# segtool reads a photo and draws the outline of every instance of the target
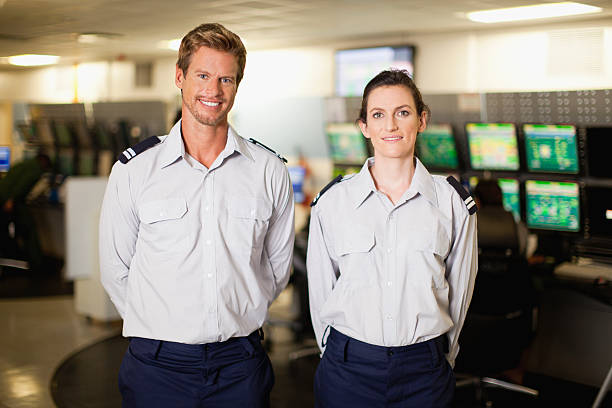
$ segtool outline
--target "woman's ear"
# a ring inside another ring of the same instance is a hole
[[[364,137],[369,139],[369,137],[367,134],[367,124],[360,119],[358,120],[358,124]]]

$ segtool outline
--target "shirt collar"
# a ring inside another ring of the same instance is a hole
[[[407,197],[419,193],[433,205],[437,207],[438,205],[433,178],[418,158],[415,158],[415,171]],[[356,184],[352,190],[352,200],[356,209],[376,190],[374,181],[368,168],[374,164],[374,158],[368,158],[357,175],[354,176],[354,183]]]
[[[175,162],[180,158],[184,158],[186,153],[183,138],[182,140],[181,120],[179,120],[172,128],[163,142],[162,148],[161,159],[160,163],[161,167],[165,167]],[[254,159],[246,145],[247,142],[237,134],[235,130],[230,126],[228,126],[228,135],[226,145],[220,156],[223,158],[230,156],[235,151],[243,155],[252,160]]]

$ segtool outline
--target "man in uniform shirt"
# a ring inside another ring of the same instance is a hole
[[[260,334],[269,306],[288,283],[294,235],[294,215],[291,183],[286,169],[279,157],[256,143],[243,139],[228,124],[227,118],[243,74],[247,53],[239,37],[218,24],[202,24],[182,39],[177,63],[175,81],[182,94],[182,118],[166,137],[149,139],[126,151],[113,168],[103,203],[100,224],[100,259],[102,282],[124,321],[123,335],[132,338],[119,373],[119,383],[125,407],[263,407],[269,405],[269,393],[274,381],[270,362],[260,343]]]

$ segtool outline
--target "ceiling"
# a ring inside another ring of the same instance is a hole
[[[249,50],[310,45],[394,35],[408,35],[417,33],[491,28],[491,25],[469,22],[463,14],[467,11],[518,6],[552,1],[539,0],[291,0],[181,0],[176,2],[167,0],[0,0],[0,57],[27,53],[60,55],[62,64],[96,60],[127,59],[133,60],[176,56],[176,51],[160,48],[159,42],[181,37],[194,27],[204,22],[220,22],[243,38]],[[602,7],[605,12],[589,16],[553,19],[558,22],[585,19],[612,17],[612,0],[583,0],[588,4]],[[83,33],[101,33],[102,40],[95,43],[80,43],[77,38]],[[0,69],[8,69],[8,65],[0,63]]]

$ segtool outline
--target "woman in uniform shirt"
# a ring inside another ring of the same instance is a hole
[[[312,205],[307,264],[311,314],[317,340],[323,354],[315,378],[315,397],[317,407],[446,407],[451,404],[455,381],[452,368],[459,349],[458,339],[472,294],[477,267],[476,207],[469,195],[455,179],[431,175],[415,155],[415,140],[426,127],[430,112],[413,81],[404,70],[381,71],[365,88],[358,124],[364,136],[371,141],[375,157],[367,159],[359,173],[332,181],[319,195]]]

